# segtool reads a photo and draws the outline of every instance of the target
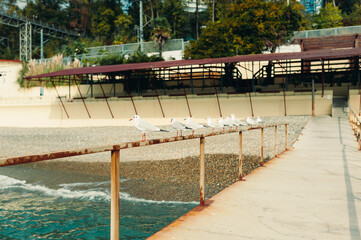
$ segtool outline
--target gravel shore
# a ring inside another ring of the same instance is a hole
[[[199,139],[157,145],[132,149],[121,150],[120,176],[129,180],[121,183],[121,188],[135,197],[156,200],[198,201],[199,196]],[[0,128],[0,157],[6,157],[85,148],[94,146],[118,144],[122,142],[140,140],[141,134],[133,127],[97,127],[87,128]],[[206,198],[212,196],[237,180],[238,166],[238,133],[206,138]],[[79,173],[97,176],[110,176],[110,152],[104,153],[87,155],[24,165],[28,168],[36,168],[61,171],[69,173]],[[259,166],[260,144],[260,129],[243,132],[244,173],[248,173]],[[265,117],[263,125],[268,125],[279,123],[288,123],[288,147],[292,146],[309,120],[309,116],[291,116],[287,117]],[[264,157],[266,161],[274,157],[275,133],[274,128],[266,128],[264,132]],[[152,133],[146,135],[148,139],[174,136],[175,132],[170,125],[161,127],[172,131],[168,133]],[[280,153],[284,148],[284,127],[279,127],[277,134],[277,149]],[[204,129],[196,133],[212,131],[210,129]]]

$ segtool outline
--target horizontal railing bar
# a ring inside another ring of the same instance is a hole
[[[356,114],[354,110],[350,107],[350,110],[356,118],[359,123],[361,124],[361,118],[357,115],[359,114]]]
[[[142,142],[137,141],[135,142],[129,142],[123,143],[116,145],[110,145],[93,147],[81,149],[63,151],[32,155],[21,156],[4,158],[0,158],[0,167],[28,163],[57,159],[61,158],[77,156],[98,153],[110,151],[140,147],[147,146],[164,143],[174,142],[195,139],[208,137],[227,134],[235,133],[252,130],[264,128],[268,128],[283,125],[287,125],[287,123],[282,123],[284,124],[250,127],[246,129],[236,130],[228,130],[216,132],[205,134],[199,134],[157,139],[153,139]]]

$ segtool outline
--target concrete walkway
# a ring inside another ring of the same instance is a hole
[[[239,239],[328,239],[348,239],[357,240],[361,239],[361,152],[346,117],[341,114],[332,118],[327,116],[312,118],[309,122],[293,148],[278,158],[272,160],[246,177],[246,181],[237,182],[209,200],[206,206],[196,208],[148,239],[190,239],[194,240],[205,239],[222,239],[226,240]]]

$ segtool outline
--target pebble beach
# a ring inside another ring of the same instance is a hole
[[[127,180],[121,182],[120,186],[122,190],[137,198],[156,200],[179,201],[197,201],[199,197],[199,139],[121,150],[120,161],[120,176]],[[14,156],[37,154],[49,152],[71,150],[98,146],[118,144],[124,142],[141,140],[141,133],[133,127],[118,126],[120,127],[49,128],[0,128],[0,158]],[[238,170],[238,156],[239,148],[238,133],[206,137],[205,150],[206,174],[206,198],[211,197],[237,180]],[[59,159],[22,165],[22,168],[46,170],[85,175],[92,177],[103,177],[108,178],[110,174],[110,152]],[[247,174],[259,166],[260,157],[260,130],[243,131],[243,154],[244,158],[243,165],[244,174]],[[258,125],[268,125],[288,123],[288,148],[292,147],[294,143],[309,120],[310,116],[288,116],[286,117],[263,117],[264,122]],[[275,152],[275,128],[265,128],[264,133],[264,161],[274,158]],[[147,139],[169,137],[175,136],[176,132],[171,125],[161,126],[170,132],[164,133],[147,133]],[[285,147],[285,129],[282,125],[277,131],[277,154],[283,151]],[[198,131],[195,133],[206,133],[212,131],[209,127]],[[182,134],[191,134],[190,130]]]

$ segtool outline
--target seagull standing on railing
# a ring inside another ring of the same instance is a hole
[[[252,126],[252,125],[256,125],[258,123],[256,121],[249,117],[247,117],[246,122],[248,124]]]
[[[256,120],[258,124],[259,123],[264,123],[264,121],[258,116]]]
[[[218,124],[219,124],[222,129],[223,127],[223,131],[224,133],[225,122],[224,124],[224,119],[221,117],[219,117],[218,120]]]
[[[239,125],[237,126],[244,126],[248,124],[240,120],[235,117],[235,114],[231,114],[230,117],[231,115],[231,120],[235,123]]]
[[[230,131],[234,125],[229,117],[227,116],[224,120],[223,122],[224,126],[228,126]]]
[[[182,136],[182,131],[187,129],[191,129],[187,127],[183,124],[184,123],[178,122],[175,118],[171,118],[172,125],[175,130],[177,131],[177,136],[175,137],[178,137],[178,131],[180,131],[181,132],[181,136]]]
[[[192,129],[192,135],[194,135],[194,130],[201,128],[204,128],[204,126],[200,124],[196,123],[192,121],[191,121],[189,117],[188,117],[183,120],[185,120],[185,124],[187,128]]]
[[[138,130],[142,132],[142,140],[140,141],[146,141],[146,132],[169,132],[169,131],[162,129],[161,129],[158,127],[154,126],[151,124],[141,119],[140,116],[136,115],[135,115],[128,121],[132,121],[133,119],[134,125]]]
[[[211,117],[209,116],[205,119],[207,119],[207,126],[211,127],[212,129],[212,133],[213,133],[215,128],[220,127],[220,124],[216,122],[212,121]]]

